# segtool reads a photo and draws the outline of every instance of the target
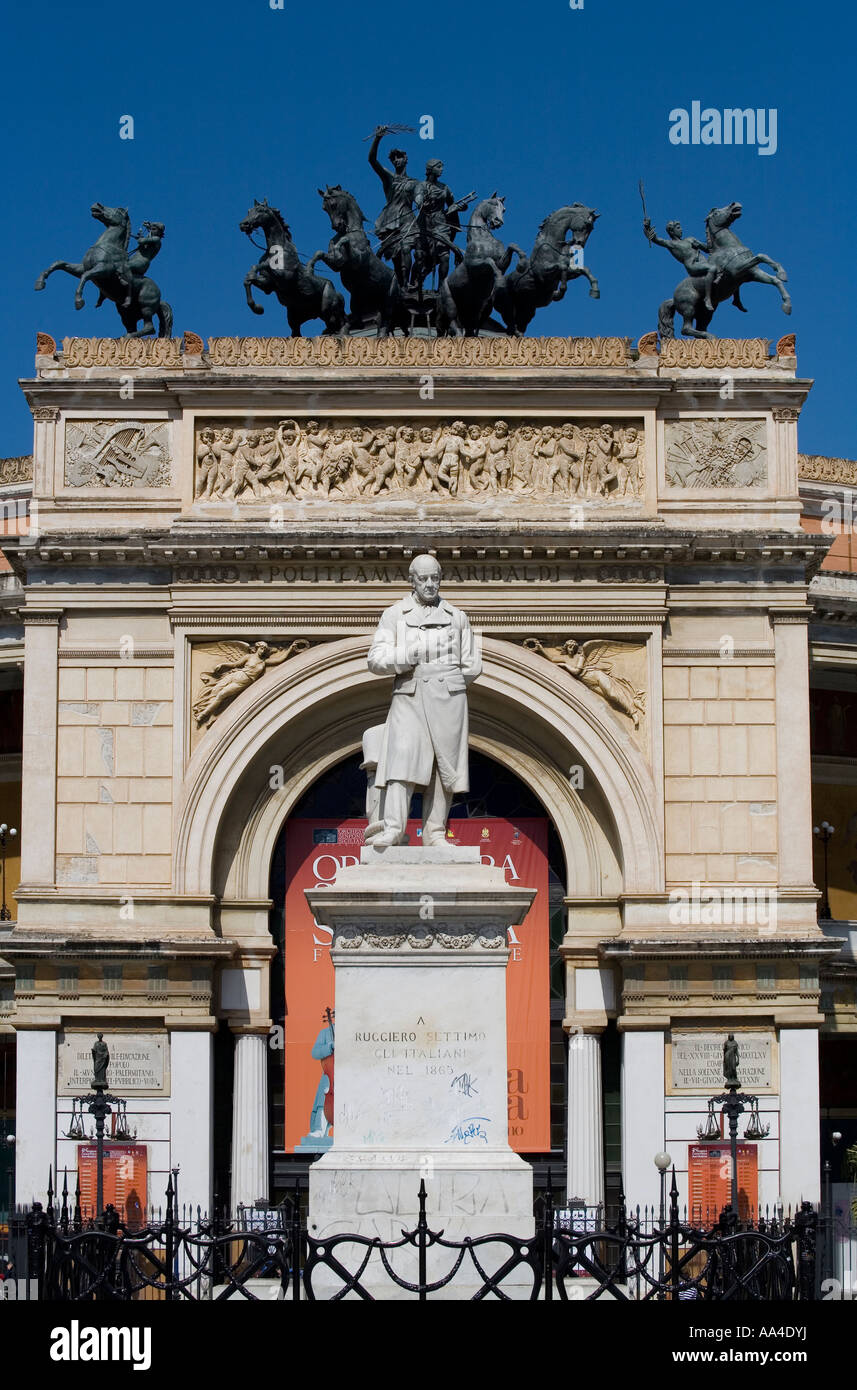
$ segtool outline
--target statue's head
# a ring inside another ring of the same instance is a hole
[[[613,434],[613,426],[609,422],[605,422],[600,425],[600,433],[605,440],[612,438]]]
[[[234,430],[228,426],[221,429],[220,434],[220,441],[227,444],[231,443],[234,437]]]
[[[468,433],[471,439],[478,440],[482,434],[482,430],[480,426],[474,423],[469,426]]]
[[[438,180],[443,171],[444,166],[442,160],[435,158],[428,160],[425,168],[426,178],[433,182]]]
[[[680,222],[676,220],[672,220],[666,223],[666,231],[668,236],[673,239],[680,239],[682,236],[682,228]]]
[[[574,426],[570,423],[565,423],[561,429],[561,435],[565,438],[572,439],[574,435]]]
[[[450,432],[462,438],[466,437],[466,427],[464,422],[460,420],[455,420],[450,427]]]
[[[319,423],[315,420],[309,420],[306,424],[306,433],[317,433],[319,429]]]
[[[441,565],[435,556],[424,554],[414,558],[409,568],[409,578],[411,582],[413,595],[423,604],[433,604],[437,602],[442,574]]]
[[[408,157],[406,152],[401,149],[395,148],[390,150],[389,157],[394,168],[397,173],[404,173],[406,169]]]
[[[577,653],[579,646],[578,642],[574,639],[568,639],[563,645],[563,650],[566,655],[573,656]]]
[[[427,426],[420,427],[419,436],[421,441],[428,443],[432,441],[433,437],[433,431],[431,427]]]
[[[633,442],[637,439],[637,431],[636,427],[630,426],[625,429],[626,441]]]
[[[494,431],[498,436],[503,437],[507,436],[509,432],[509,426],[505,421],[501,420],[496,422]]]

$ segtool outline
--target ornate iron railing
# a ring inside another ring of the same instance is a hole
[[[604,1298],[617,1300],[808,1301],[819,1297],[818,1214],[808,1202],[792,1217],[745,1223],[727,1207],[715,1223],[705,1228],[681,1218],[674,1172],[669,1203],[661,1220],[648,1226],[621,1206],[613,1224],[572,1217],[561,1230],[550,1187],[537,1202],[532,1235],[518,1236],[502,1233],[455,1240],[428,1226],[426,1184],[420,1186],[417,1225],[392,1241],[344,1231],[321,1239],[309,1234],[301,1214],[300,1191],[278,1209],[190,1219],[179,1210],[172,1179],[168,1185],[165,1210],[141,1229],[130,1229],[110,1206],[99,1221],[84,1219],[78,1197],[70,1210],[66,1184],[56,1205],[50,1188],[46,1207],[36,1203],[26,1218],[28,1270],[23,1281],[28,1297],[65,1302],[159,1299],[174,1301],[275,1298],[291,1301],[457,1298],[562,1301]]]

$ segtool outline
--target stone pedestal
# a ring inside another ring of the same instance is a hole
[[[332,885],[307,891],[315,918],[334,929],[332,956],[336,973],[334,1144],[310,1169],[310,1232],[317,1238],[347,1231],[391,1241],[417,1222],[420,1180],[426,1180],[428,1225],[451,1239],[501,1232],[527,1236],[533,1229],[531,1168],[508,1147],[506,1005],[507,928],[523,921],[534,893],[507,885],[504,869],[482,865],[477,847],[363,849],[360,865],[340,870]],[[402,1297],[387,1280],[378,1278],[376,1297]],[[433,1278],[453,1263],[448,1254],[429,1266]],[[466,1297],[464,1269],[451,1297]],[[412,1278],[407,1251],[399,1265]]]

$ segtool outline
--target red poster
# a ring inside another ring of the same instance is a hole
[[[731,1155],[729,1142],[689,1144],[689,1204],[691,1221],[704,1226],[712,1224],[718,1219],[723,1207],[731,1203]],[[756,1144],[738,1143],[737,1150],[738,1205],[741,1219],[746,1220],[754,1215],[758,1206],[758,1153]]]
[[[285,958],[285,1151],[311,1154],[328,1148],[332,1142],[332,1100],[335,1030],[331,1025],[334,1006],[334,972],[330,957],[331,929],[314,921],[306,901],[305,889],[332,881],[339,867],[358,863],[366,820],[291,819],[286,836]],[[548,822],[543,818],[525,818],[514,823],[498,818],[453,819],[451,844],[481,846],[483,863],[505,866],[508,882],[537,890],[535,901],[523,924],[509,931],[510,960],[507,972],[507,1016],[509,1103],[509,1142],[514,1150],[533,1154],[550,1149],[550,1042]],[[408,822],[411,844],[418,843],[419,822]]]
[[[116,1144],[106,1143],[104,1151],[103,1184],[103,1205],[112,1204],[119,1213],[121,1220],[131,1228],[145,1225],[147,1200],[147,1144]],[[97,1204],[97,1148],[95,1144],[81,1144],[78,1150],[81,1205],[85,1215],[94,1214]]]

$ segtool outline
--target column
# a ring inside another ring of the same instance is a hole
[[[29,1205],[35,1200],[45,1203],[49,1172],[52,1168],[56,1190],[56,1126],[57,1104],[56,1077],[56,1033],[52,1030],[19,1030],[16,1035],[17,1053],[17,1098],[15,1122],[16,1146],[16,1204]]]
[[[267,1064],[268,1034],[244,1032],[236,1035],[235,1042],[233,1095],[232,1152],[232,1185],[231,1189],[232,1211],[240,1204],[251,1205],[257,1200],[267,1200],[269,1192],[269,1162]]]
[[[594,1033],[574,1032],[569,1036],[568,1053],[568,1199],[582,1199],[587,1205],[596,1205],[604,1201],[603,1123],[600,1036]]]
[[[621,1078],[622,1108],[622,1155],[623,1185],[629,1206],[657,1205],[660,1197],[660,1178],[654,1163],[654,1156],[665,1148],[664,1089],[664,1060],[665,1034],[661,1030],[650,1031],[627,1031],[623,1033]]]
[[[794,1206],[805,1200],[817,1203],[820,1199],[820,1117],[818,1035],[817,1029],[781,1028],[779,1032],[780,1067],[780,1193],[785,1204]]]
[[[213,1034],[208,1031],[175,1031],[171,1031],[171,1167],[179,1166],[178,1192],[180,1205],[186,1203],[205,1212],[210,1212],[213,1165]],[[153,1200],[157,1202],[161,1194],[153,1194]]]

